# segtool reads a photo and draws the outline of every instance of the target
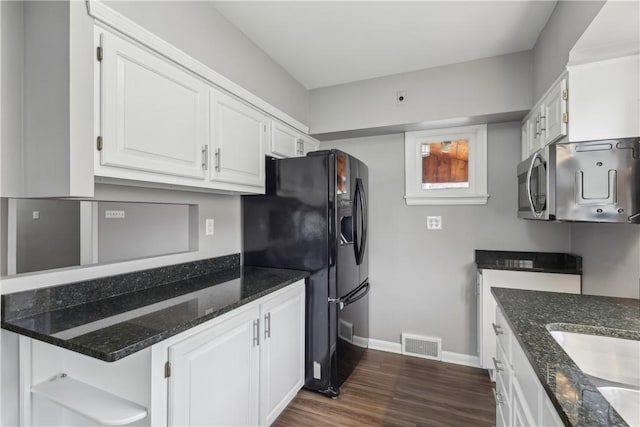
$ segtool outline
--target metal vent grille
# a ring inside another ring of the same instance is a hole
[[[352,324],[341,319],[339,321],[339,325],[338,336],[342,339],[348,342],[353,342],[353,324]]]
[[[441,338],[429,337],[402,333],[402,354],[436,360],[441,360],[442,357],[441,352]]]

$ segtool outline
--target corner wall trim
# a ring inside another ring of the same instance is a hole
[[[479,357],[474,355],[470,355],[447,351],[442,351],[442,362],[480,368]],[[401,344],[382,340],[373,339],[369,339],[369,349],[376,350],[399,354],[402,354],[401,348]]]

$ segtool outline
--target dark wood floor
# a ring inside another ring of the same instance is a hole
[[[274,423],[274,427],[337,426],[352,427],[374,426],[493,426],[495,422],[495,405],[491,389],[492,384],[485,370],[372,350],[367,350],[355,371],[341,388],[341,395],[336,401],[314,392],[301,390],[295,399]]]

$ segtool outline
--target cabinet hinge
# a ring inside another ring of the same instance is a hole
[[[102,61],[103,57],[103,50],[101,46],[98,46],[96,52],[97,59],[98,61]]]
[[[564,100],[568,100],[568,89],[564,89],[566,90],[563,90],[562,95],[562,99]]]
[[[568,123],[568,113],[563,113],[562,118],[564,124]]]
[[[171,366],[169,361],[167,361],[164,366],[164,376],[165,378],[169,378],[171,375]]]
[[[99,137],[98,135],[96,144],[97,146],[97,150],[100,151],[103,149],[103,139],[100,135]]]

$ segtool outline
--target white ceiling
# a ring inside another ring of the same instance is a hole
[[[311,89],[521,51],[531,49],[555,7],[556,1],[539,1],[239,1],[214,1],[213,6],[304,86]]]

